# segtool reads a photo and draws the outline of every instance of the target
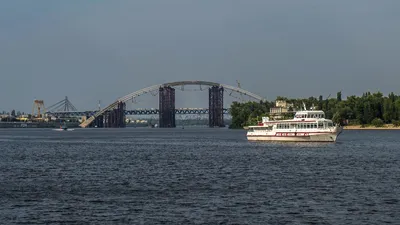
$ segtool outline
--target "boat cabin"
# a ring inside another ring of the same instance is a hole
[[[300,111],[295,113],[294,119],[303,119],[307,118],[320,119],[324,119],[325,117],[325,113],[323,111],[319,110],[314,110],[316,111]]]

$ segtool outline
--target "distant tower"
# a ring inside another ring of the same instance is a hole
[[[67,96],[64,97],[66,98],[52,105],[47,108],[48,112],[54,112],[58,111],[61,112],[65,112],[78,111],[74,105],[70,102]]]
[[[46,110],[44,105],[44,101],[42,100],[36,100],[35,98],[33,105],[32,114],[33,118],[35,114],[35,109],[37,113],[37,118],[41,118],[44,112],[45,114]]]

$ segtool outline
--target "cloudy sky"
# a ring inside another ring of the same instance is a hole
[[[308,0],[204,0],[200,1],[178,0],[154,0],[66,1],[44,0],[26,1],[2,0],[0,10],[0,110],[11,110],[31,111],[33,99],[43,99],[48,106],[68,96],[78,109],[87,110],[95,108],[99,99],[106,105],[119,97],[148,86],[166,82],[184,80],[207,80],[233,85],[239,80],[243,88],[271,100],[277,96],[302,97],[336,94],[340,89],[346,95],[359,95],[366,91],[399,92],[400,74],[400,25],[400,0],[334,0],[330,1]],[[207,92],[178,92],[178,106],[187,107],[207,107]],[[141,99],[143,107],[157,107],[157,97],[152,96]]]

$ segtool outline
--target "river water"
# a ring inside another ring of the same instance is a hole
[[[400,160],[399,131],[344,131],[336,143],[256,143],[247,141],[243,130],[196,128],[178,129],[125,128],[121,129],[79,129],[69,132],[59,132],[48,129],[0,129],[0,224],[245,224],[400,224]]]

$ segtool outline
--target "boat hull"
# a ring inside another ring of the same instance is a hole
[[[338,135],[339,134],[330,133],[332,134],[323,134],[304,136],[288,136],[258,135],[248,135],[247,138],[250,141],[269,141],[298,142],[336,142]]]
[[[74,129],[52,129],[55,131],[74,131]]]
[[[336,127],[333,131],[327,132],[277,132],[273,134],[247,134],[247,139],[250,141],[277,141],[282,142],[280,141],[287,142],[336,142],[338,136],[342,133],[343,129],[342,127]]]

